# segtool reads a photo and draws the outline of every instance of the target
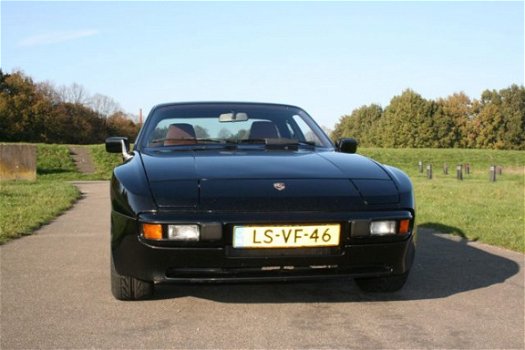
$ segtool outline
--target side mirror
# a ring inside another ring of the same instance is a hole
[[[107,152],[110,153],[122,153],[122,155],[125,161],[126,160],[130,159],[133,157],[129,152],[130,148],[130,144],[128,138],[126,137],[110,137],[105,140],[105,147]]]
[[[358,144],[357,140],[353,138],[343,138],[339,140],[338,141],[336,145],[337,147],[337,151],[344,153],[349,153],[351,154],[356,153]]]

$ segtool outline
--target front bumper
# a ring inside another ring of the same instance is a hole
[[[127,217],[112,211],[112,256],[116,271],[120,274],[158,283],[168,282],[279,281],[321,279],[347,276],[352,277],[369,277],[402,274],[410,269],[414,255],[414,244],[415,234],[412,221],[410,233],[404,236],[386,237],[352,237],[351,226],[352,220],[402,218],[413,217],[412,211],[370,212],[353,213],[350,219],[347,213],[324,213],[320,216],[309,213],[255,213],[241,214],[185,213],[143,214],[137,219]],[[342,226],[340,246],[327,248],[261,249],[236,249],[232,247],[232,225],[247,223],[270,223],[279,224],[318,222],[339,222]],[[139,235],[139,223],[143,221],[161,223],[222,223],[222,237],[218,240],[193,244],[148,241]]]

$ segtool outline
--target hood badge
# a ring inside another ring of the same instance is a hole
[[[281,191],[285,189],[286,187],[285,183],[281,182],[277,182],[273,184],[273,186],[276,190]]]

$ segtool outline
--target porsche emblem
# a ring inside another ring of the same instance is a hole
[[[273,186],[276,190],[281,191],[285,189],[286,188],[285,183],[279,182],[275,183],[274,182]]]

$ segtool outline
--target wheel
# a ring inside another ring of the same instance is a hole
[[[112,293],[115,298],[119,300],[137,300],[146,299],[152,296],[154,292],[154,286],[153,282],[149,282],[140,280],[129,276],[124,276],[117,273],[114,266],[113,260],[111,257],[111,287]]]
[[[366,292],[394,292],[400,290],[404,285],[408,277],[409,272],[408,271],[403,274],[399,275],[387,276],[383,277],[363,278],[356,278],[355,280],[356,284],[360,287],[360,289]]]

